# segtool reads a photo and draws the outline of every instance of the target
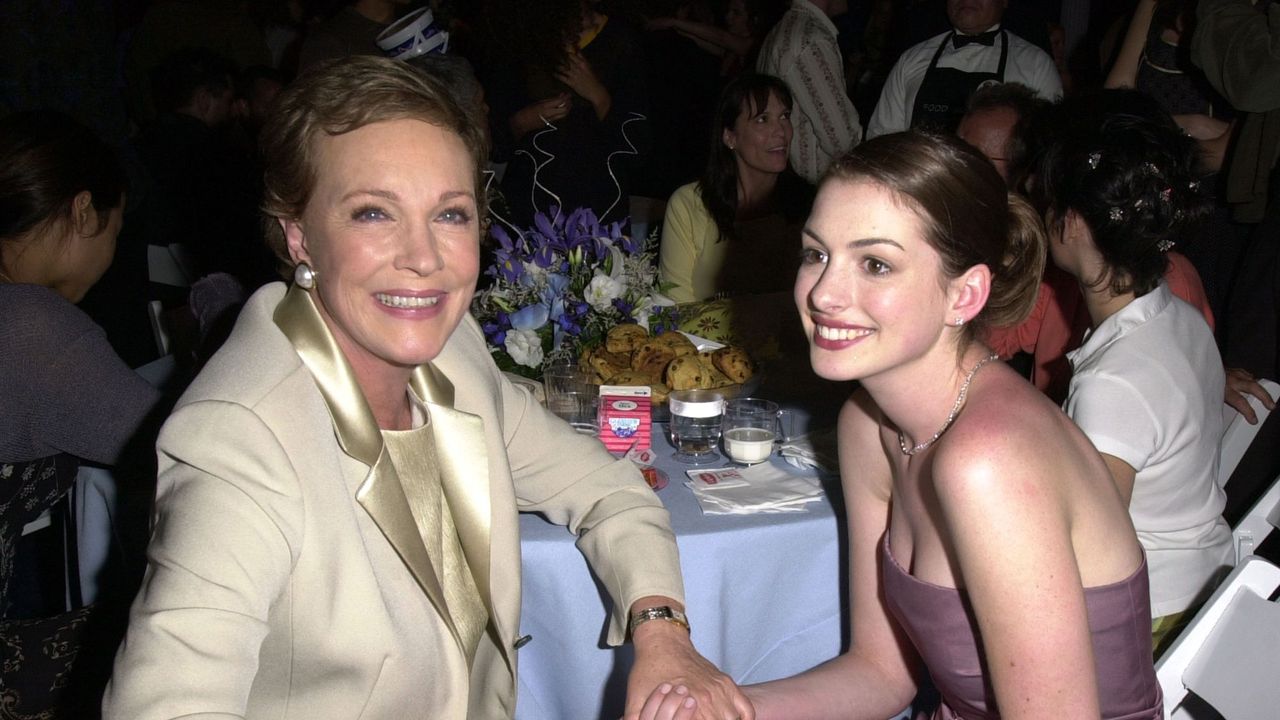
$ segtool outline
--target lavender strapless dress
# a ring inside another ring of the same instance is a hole
[[[891,553],[886,535],[883,545],[883,581],[887,604],[923,659],[942,698],[942,706],[931,715],[932,720],[994,720],[1000,717],[987,675],[979,632],[965,592],[917,580],[898,564]],[[1158,720],[1163,717],[1162,697],[1153,667],[1147,566],[1145,559],[1131,577],[1113,584],[1085,589],[1085,600],[1093,646],[1102,720]]]

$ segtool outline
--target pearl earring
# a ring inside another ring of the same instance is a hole
[[[962,327],[965,321],[962,316],[957,316],[955,324],[955,327],[959,328]]]
[[[306,263],[300,263],[295,267],[294,276],[294,280],[295,284],[305,290],[311,290],[314,286],[317,273]]]

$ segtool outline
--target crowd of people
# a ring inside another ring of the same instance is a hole
[[[1280,258],[1279,5],[1269,0],[1138,0],[1103,9],[1084,1],[560,0],[473,0],[235,3],[119,1],[110,23],[91,2],[70,23],[98,55],[68,56],[32,44],[43,14],[14,17],[13,80],[0,87],[0,436],[0,697],[17,717],[512,718],[515,712],[521,587],[518,512],[537,512],[571,530],[608,600],[607,643],[635,645],[625,695],[627,720],[890,717],[913,704],[929,718],[1163,716],[1153,664],[1236,560],[1217,463],[1224,402],[1256,422],[1248,398],[1275,405],[1256,378],[1277,378]],[[664,205],[656,270],[666,294],[678,304],[791,291],[816,377],[855,384],[837,426],[848,549],[848,650],[796,676],[740,687],[693,646],[688,626],[717,608],[686,608],[676,542],[662,505],[633,465],[573,431],[498,370],[469,307],[489,251],[487,227],[531,228],[538,212],[582,207],[626,228],[636,196]],[[23,526],[65,500],[81,466],[108,467],[131,493],[153,494],[146,552],[124,553],[105,573],[98,602],[79,607],[47,577],[65,570]],[[164,395],[131,369],[158,354],[146,323],[153,300],[194,329],[176,348],[183,395]],[[188,259],[191,293],[145,283],[149,247]]]

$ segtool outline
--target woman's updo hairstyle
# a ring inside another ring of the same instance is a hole
[[[1063,101],[1047,129],[1048,135],[1031,164],[1030,197],[1049,223],[1063,223],[1068,210],[1077,213],[1091,230],[1093,241],[1111,270],[1110,288],[1113,293],[1142,295],[1152,290],[1163,276],[1168,262],[1164,252],[1194,235],[1209,212],[1210,203],[1199,183],[1197,142],[1185,135],[1155,100],[1138,91],[1114,89]]]
[[[1025,318],[1034,304],[1045,262],[1046,243],[1040,218],[1024,200],[1009,192],[994,166],[980,152],[954,137],[915,130],[882,136],[861,144],[831,166],[822,182],[868,180],[894,191],[921,218],[927,242],[940,254],[946,279],[956,278],[975,265],[986,265],[991,273],[991,288],[985,307],[965,328],[970,335],[984,328],[1014,325]]]
[[[92,205],[96,211],[100,230],[107,224],[109,211],[121,206],[126,188],[126,175],[115,151],[86,127],[65,114],[51,111],[30,111],[13,114],[0,120],[0,241],[18,239],[47,224],[72,219],[72,200],[83,191],[90,192]]]

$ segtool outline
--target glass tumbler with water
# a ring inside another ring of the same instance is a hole
[[[683,463],[696,465],[711,463],[721,459],[715,450],[720,438],[724,402],[722,394],[709,390],[681,390],[670,393],[669,398],[671,440],[677,451],[672,457]]]
[[[781,439],[785,442],[789,434],[790,412],[782,410],[772,401],[756,398],[737,398],[726,403],[723,419],[723,441],[725,453],[735,462],[747,465],[763,462],[769,458],[777,441]],[[787,427],[784,432],[784,418]]]
[[[575,364],[566,363],[549,366],[545,369],[543,380],[548,409],[566,421],[579,433],[595,435],[598,431],[597,420],[598,393],[599,387],[591,383],[588,375]]]

